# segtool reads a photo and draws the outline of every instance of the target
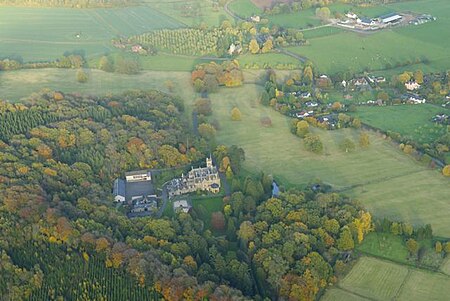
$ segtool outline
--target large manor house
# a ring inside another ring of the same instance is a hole
[[[206,167],[193,168],[185,175],[183,174],[180,178],[176,178],[170,181],[167,186],[167,190],[170,198],[180,195],[198,191],[203,191],[207,192],[218,193],[220,189],[220,179],[218,170],[216,166],[214,166],[211,157],[206,159]]]

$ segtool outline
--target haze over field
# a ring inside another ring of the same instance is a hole
[[[173,0],[66,0],[0,0],[0,301],[95,300],[299,300],[303,301],[378,300],[447,300],[450,286],[450,51],[450,2],[446,0],[327,0]]]

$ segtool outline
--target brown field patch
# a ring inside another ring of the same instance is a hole
[[[269,8],[270,8],[274,5],[278,3],[288,3],[292,1],[288,0],[251,0],[256,6],[262,9]]]

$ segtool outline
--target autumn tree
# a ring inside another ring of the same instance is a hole
[[[309,132],[309,125],[307,121],[302,120],[297,123],[296,129],[296,133],[299,137],[304,138]]]
[[[450,177],[450,165],[447,165],[443,168],[442,173],[443,175],[447,177]]]
[[[211,100],[207,98],[200,98],[195,101],[194,106],[195,110],[198,114],[202,114],[206,116],[210,116],[212,113]]]
[[[360,210],[359,217],[354,219],[353,223],[356,229],[358,242],[360,244],[363,240],[365,235],[370,232],[373,228],[372,227],[372,220],[371,215],[369,212],[361,211]]]
[[[322,8],[317,8],[315,13],[317,14],[315,15],[323,21],[325,21],[329,19],[331,15],[331,12],[329,8],[327,7],[320,7]]]
[[[218,231],[223,231],[225,228],[225,218],[222,212],[218,211],[220,212],[213,212],[211,215],[211,224],[214,229]]]
[[[262,53],[266,53],[271,51],[273,48],[273,44],[272,39],[267,39],[264,43],[262,49]]]
[[[203,123],[198,126],[198,131],[201,137],[206,138],[204,139],[210,140],[214,139],[214,138],[216,134],[216,130],[211,124],[205,123]]]
[[[360,147],[367,148],[370,144],[370,138],[368,133],[366,132],[361,132],[359,138],[359,143]]]
[[[414,72],[414,80],[419,84],[423,84],[424,78],[423,72],[420,70],[416,70],[418,71]]]
[[[340,145],[341,150],[345,151],[346,153],[354,151],[356,147],[354,142],[349,138],[345,138],[340,144],[339,147]]]
[[[260,49],[260,47],[256,39],[252,39],[249,44],[249,49],[250,53],[255,54],[259,53]]]
[[[231,119],[234,121],[240,121],[241,119],[241,114],[240,110],[236,107],[234,107],[231,111]]]
[[[438,240],[435,244],[435,249],[436,253],[440,254],[442,252],[443,248],[442,243],[439,241]]]
[[[323,145],[321,141],[319,135],[307,134],[306,135],[303,140],[303,143],[306,149],[311,152],[318,154],[319,154],[323,152]]]
[[[102,56],[99,61],[98,66],[99,69],[106,72],[113,72],[114,70],[113,62],[111,58],[108,56]]]
[[[352,250],[354,247],[354,241],[350,229],[347,227],[343,229],[338,240],[337,241],[337,246],[339,250],[346,251]]]
[[[313,81],[313,70],[311,66],[309,65],[308,65],[304,68],[303,73],[303,77],[302,77],[304,82],[308,84],[311,84]]]
[[[416,240],[415,240],[411,238],[407,240],[406,245],[408,250],[411,255],[416,255],[419,248],[419,245]]]

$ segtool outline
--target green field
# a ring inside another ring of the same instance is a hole
[[[364,301],[371,300],[357,295],[339,288],[331,288],[326,291],[326,292],[324,296],[319,300],[324,301]]]
[[[405,266],[369,257],[361,257],[357,262],[350,272],[337,285],[340,289],[333,288],[326,292],[325,296],[322,300],[365,300],[364,297],[371,300],[378,300],[382,301],[387,300],[417,301],[426,300],[447,300],[450,293],[450,277],[440,274],[414,268],[409,268]],[[363,298],[358,299],[358,296]]]
[[[301,62],[295,58],[278,53],[267,53],[263,54],[248,54],[240,55],[238,58],[241,67],[248,69],[256,68],[257,69],[264,69],[267,65],[275,69],[286,69],[282,66],[289,65],[293,66],[297,69],[301,66]]]
[[[429,104],[421,105],[403,105],[378,107],[362,106],[358,107],[357,112],[353,114],[358,116],[363,122],[377,128],[387,131],[391,131],[399,133],[406,138],[411,139],[420,143],[431,143],[446,133],[446,127],[433,123],[431,119],[437,114],[445,113],[450,114],[450,110]]]
[[[16,101],[35,92],[45,88],[62,91],[69,93],[77,93],[91,95],[99,95],[119,93],[132,89],[159,89],[167,92],[165,82],[169,80],[174,83],[174,93],[181,95],[187,100],[191,89],[188,72],[160,72],[156,71],[146,72],[142,72],[136,75],[125,75],[113,73],[108,73],[98,70],[89,70],[89,79],[87,83],[78,83],[76,80],[76,70],[66,69],[37,69],[35,70],[20,70],[16,71],[0,72],[0,99],[4,99],[12,101]]]
[[[161,1],[154,3],[149,4],[149,6],[170,17],[182,23],[192,27],[196,27],[203,23],[210,27],[216,27],[221,25],[224,20],[233,20],[226,13],[220,5],[215,11],[213,8],[213,1],[209,0],[205,1],[198,1],[169,1],[167,2]],[[196,4],[200,5],[199,15],[194,17],[188,17],[182,15],[182,6],[187,4],[196,5]]]
[[[430,66],[435,70],[444,70],[450,68],[450,55],[448,51],[450,44],[450,40],[442,37],[450,36],[450,18],[448,14],[450,7],[450,2],[443,0],[432,0],[428,1],[409,1],[405,3],[399,3],[379,8],[374,8],[362,11],[365,15],[374,16],[390,11],[413,11],[419,13],[428,13],[438,18],[436,21],[418,26],[408,26],[367,35],[363,35],[350,32],[345,32],[329,36],[310,39],[311,46],[295,47],[290,50],[310,58],[321,71],[332,73],[345,70],[360,71],[365,69],[378,70],[388,67],[395,67],[397,63],[412,63],[418,59],[427,58],[430,62]],[[329,55],[329,49],[333,50],[333,55]]]
[[[250,17],[254,15],[260,15],[262,12],[262,10],[253,4],[251,0],[233,0],[229,5],[229,9],[236,14],[244,18],[246,18]]]
[[[298,28],[303,29],[320,25],[321,21],[315,16],[315,9],[310,9],[294,13],[284,14],[280,14],[268,16],[270,23],[276,25],[285,27]]]
[[[357,246],[357,250],[370,254],[377,256],[382,257],[398,262],[408,263],[407,259],[409,254],[406,247],[402,237],[398,236],[388,233],[380,233],[372,232],[365,237],[363,243]]]
[[[316,177],[359,200],[377,216],[385,216],[417,224],[432,223],[435,234],[450,237],[450,221],[447,216],[450,206],[448,198],[450,191],[449,179],[442,177],[439,172],[427,169],[380,137],[370,133],[371,145],[367,150],[358,149],[352,153],[343,153],[338,146],[347,136],[357,142],[360,132],[350,129],[331,131],[313,130],[320,136],[325,148],[324,155],[315,155],[305,151],[301,139],[290,134],[288,128],[289,120],[269,107],[263,107],[258,103],[261,87],[249,84],[244,87],[229,89],[221,89],[220,93],[211,95],[214,113],[212,119],[216,119],[219,124],[218,141],[228,145],[236,144],[244,148],[246,155],[244,169],[253,173],[264,171],[272,174],[284,185],[305,185]],[[242,122],[231,122],[230,112],[235,105],[242,111]],[[260,118],[265,116],[271,117],[273,126],[269,128],[260,126]]]
[[[177,28],[185,25],[149,7],[143,6],[141,7],[133,7],[113,9],[81,9],[4,7],[0,8],[0,52],[2,57],[15,56],[21,57],[26,61],[45,61],[58,58],[65,52],[82,51],[89,57],[111,51],[111,38],[139,34],[153,29],[170,28]],[[79,39],[75,36],[80,33]]]
[[[369,257],[361,257],[352,269],[339,284],[339,286],[360,295],[373,298],[377,300],[392,300],[398,293],[404,280],[408,274],[408,268],[395,264],[386,262]]]
[[[398,300],[403,301],[438,300],[448,300],[450,295],[450,277],[438,274],[428,272],[424,271],[414,270],[411,274],[405,283],[403,287],[399,296]]]

